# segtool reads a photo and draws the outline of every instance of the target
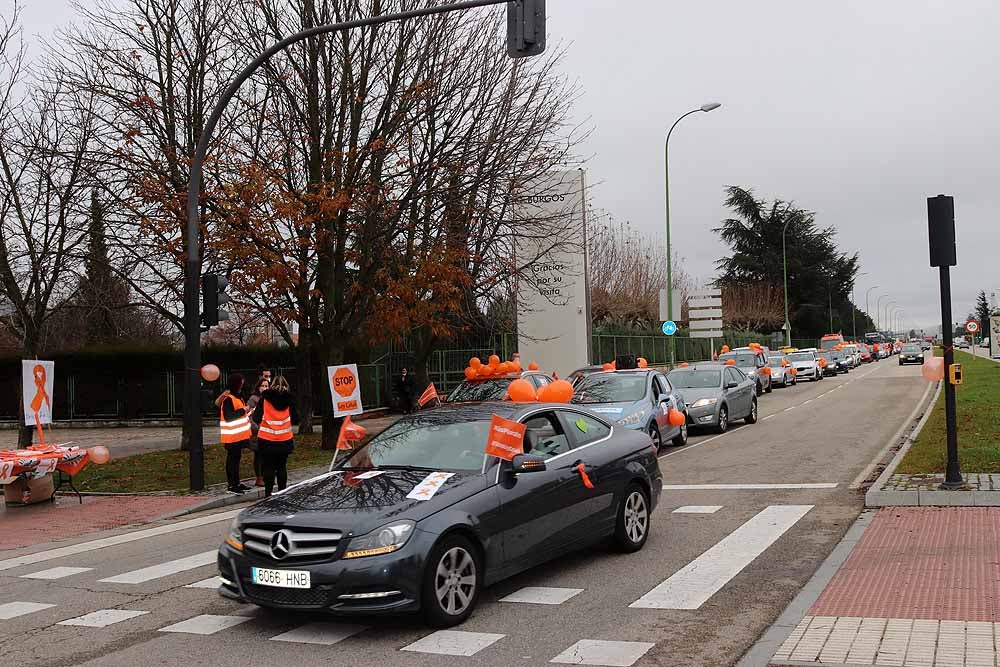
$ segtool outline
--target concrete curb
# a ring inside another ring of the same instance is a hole
[[[766,667],[778,649],[800,622],[847,559],[877,513],[871,510],[864,510],[805,586],[799,592],[778,618],[737,663],[736,667]],[[788,664],[786,661],[778,664]]]
[[[178,511],[164,518],[174,518],[195,513],[247,503],[252,503],[264,498],[264,489],[256,487],[252,490],[240,495],[228,494],[220,496],[208,497],[205,501]]]
[[[921,505],[918,491],[885,491],[884,487],[888,480],[894,473],[917,437],[924,427],[943,389],[943,382],[938,381],[933,397],[928,403],[926,398],[928,391],[915,410],[906,421],[900,432],[895,435],[890,442],[895,442],[920,410],[924,411],[921,419],[906,438],[902,446],[885,469],[868,490],[865,496],[866,507],[906,506],[916,506]]]

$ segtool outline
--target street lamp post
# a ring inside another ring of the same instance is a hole
[[[791,348],[791,328],[789,314],[788,276],[787,267],[786,234],[788,225],[791,221],[791,218],[788,218],[783,226],[782,235],[783,268],[784,278],[784,301],[785,317],[786,345]]]
[[[852,281],[851,303],[852,309],[852,336],[853,340],[857,340],[856,323],[856,313],[857,309],[856,296],[856,284]],[[868,275],[866,272],[859,272],[856,277]]]
[[[664,144],[664,156],[665,212],[666,250],[667,314],[667,318],[673,318],[672,262],[671,251],[670,228],[669,170],[669,139],[674,129],[682,119],[692,114],[700,112],[709,112],[721,107],[721,103],[707,103],[680,116],[669,129]],[[673,336],[670,336],[670,347],[671,365],[675,364],[675,341]]]
[[[883,320],[882,320],[886,327],[891,327],[891,324],[889,314],[890,306],[896,305],[898,303],[894,300],[891,300],[885,304],[885,316]]]
[[[870,321],[873,321],[871,317],[870,308],[869,298],[871,291],[878,288],[880,286],[876,285],[869,288],[866,292],[866,312],[865,310],[866,315]]]
[[[878,297],[877,301],[876,310],[876,330],[881,332],[881,300],[884,298],[888,298],[889,295],[883,294]]]

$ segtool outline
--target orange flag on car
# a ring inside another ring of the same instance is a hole
[[[421,408],[432,401],[440,400],[439,395],[433,383],[431,383],[419,398],[418,403]]]

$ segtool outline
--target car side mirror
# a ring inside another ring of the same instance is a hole
[[[736,382],[731,381],[727,383],[726,388],[727,390],[736,388],[740,385]]]
[[[512,460],[512,470],[514,474],[537,472],[541,472],[546,470],[546,466],[545,459],[540,456],[532,454],[517,454]]]

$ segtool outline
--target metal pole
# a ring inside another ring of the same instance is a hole
[[[246,67],[226,88],[205,124],[191,163],[187,201],[188,220],[184,237],[186,254],[184,289],[185,359],[185,382],[184,431],[188,438],[190,487],[194,490],[202,490],[204,486],[204,458],[200,408],[200,371],[201,361],[200,340],[199,285],[201,269],[199,200],[201,192],[202,168],[213,134],[224,111],[242,84],[273,56],[287,48],[310,37],[357,28],[505,3],[508,0],[468,0],[463,2],[389,14],[335,24],[320,26],[296,33],[271,46]]]
[[[852,306],[852,338],[857,341],[856,322],[856,287],[852,286],[851,304]]]
[[[786,345],[791,348],[791,328],[789,314],[788,276],[787,267],[786,234],[787,228],[791,219],[787,219],[783,227],[782,236],[783,266],[784,282],[785,330],[786,328]]]
[[[878,288],[880,286],[876,285],[869,288],[866,292],[866,309],[865,313],[867,318],[872,321],[870,310],[869,296],[871,291]]]
[[[945,373],[944,384],[946,419],[947,449],[947,456],[946,477],[940,488],[950,490],[960,488],[963,484],[957,449],[957,422],[955,386],[950,383],[948,375],[954,359],[950,278],[950,268],[943,265],[940,269],[940,281],[942,326]]]
[[[880,295],[877,300],[876,311],[876,331],[881,331],[881,300],[888,297],[888,295]]]

